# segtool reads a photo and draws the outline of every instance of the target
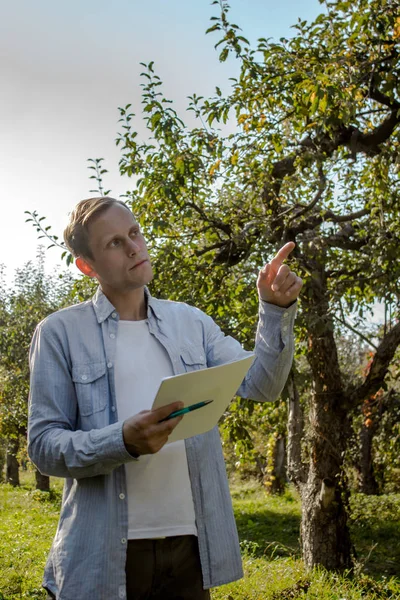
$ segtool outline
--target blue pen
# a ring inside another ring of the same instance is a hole
[[[198,409],[209,404],[210,403],[214,401],[212,400],[206,400],[208,401],[203,401],[189,406],[173,412],[165,418],[160,421],[161,422],[166,421],[171,419],[185,414]]]

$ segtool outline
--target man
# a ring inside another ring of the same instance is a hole
[[[197,600],[210,598],[208,589],[242,577],[240,553],[218,430],[167,445],[169,435],[183,417],[162,421],[182,404],[176,402],[152,412],[150,408],[160,382],[165,376],[225,363],[247,355],[238,342],[224,335],[210,317],[189,305],[151,298],[146,286],[152,280],[152,268],[144,239],[132,212],[121,202],[104,196],[79,202],[63,235],[82,273],[99,281],[99,289],[92,300],[54,313],[37,326],[31,345],[31,384],[28,447],[30,457],[42,473],[66,478],[59,524],[45,570],[43,585],[56,600],[172,599]],[[295,245],[290,242],[260,272],[257,283],[260,299],[260,314],[254,362],[238,392],[241,396],[263,401],[276,399],[284,386],[292,362],[295,303],[303,282],[283,262]]]

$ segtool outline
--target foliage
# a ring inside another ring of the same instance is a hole
[[[398,360],[400,351],[397,351],[390,367],[383,387],[366,398],[361,407],[356,407],[352,415],[352,424],[353,434],[349,440],[346,461],[350,477],[352,479],[351,471],[354,466],[359,471],[361,434],[364,429],[371,431],[371,446],[372,466],[378,493],[398,492],[400,488],[400,398]],[[349,378],[359,379],[367,374],[375,353],[359,346],[358,352],[347,353],[351,358],[347,363],[347,373]],[[354,482],[354,489],[359,485]]]
[[[366,524],[375,524],[379,513],[379,520],[384,521],[389,521],[391,520],[400,522],[400,495],[368,496],[361,494],[354,494],[351,498],[351,519],[355,522]]]
[[[242,65],[241,77],[233,82],[232,92],[226,99],[217,88],[214,99],[191,97],[189,108],[199,119],[199,128],[187,129],[160,90],[162,83],[151,62],[143,73],[143,114],[152,139],[139,144],[129,105],[120,109],[123,132],[116,139],[122,150],[120,173],[138,177],[136,188],[128,194],[157,256],[159,286],[170,296],[191,299],[222,319],[227,312],[236,325],[235,303],[243,305],[244,295],[251,304],[248,315],[254,315],[254,270],[282,240],[283,232],[295,239],[299,246],[323,246],[334,310],[344,298],[345,310],[358,310],[361,318],[372,301],[398,292],[397,234],[398,208],[398,102],[396,95],[398,45],[395,27],[397,15],[395,2],[331,2],[329,14],[320,16],[312,25],[300,20],[295,37],[275,43],[261,38],[255,51],[237,33],[237,26],[227,24],[228,7],[224,2],[222,14],[210,30],[225,32],[221,61],[231,52],[238,55]],[[225,136],[215,127],[235,119],[237,130]],[[255,320],[241,318],[251,331]],[[193,290],[194,273],[199,277]],[[245,338],[239,325],[236,331]],[[313,275],[304,271],[305,278]]]
[[[1,392],[0,401],[0,431],[3,436],[9,438],[15,438],[26,433],[27,421],[27,403],[29,391],[29,371],[28,356],[31,339],[36,325],[45,317],[64,305],[72,287],[73,280],[70,274],[65,274],[61,277],[46,275],[44,269],[44,255],[41,249],[36,263],[29,261],[20,269],[16,271],[14,282],[12,288],[6,288],[5,283],[0,286],[0,375]]]
[[[262,479],[267,491],[271,486],[272,480],[275,476],[273,464],[277,439],[281,436],[287,437],[288,390],[286,385],[280,397],[275,403],[260,403],[238,398],[230,404],[229,409],[220,425],[224,454],[228,472],[231,476],[239,476],[243,481],[250,477]],[[311,375],[309,367],[302,353],[301,347],[298,346],[294,369],[302,409],[307,415],[308,400],[311,384]],[[304,438],[303,457],[306,462],[306,442]]]

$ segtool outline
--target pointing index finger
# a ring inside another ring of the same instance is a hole
[[[276,268],[279,268],[288,257],[295,247],[295,243],[293,242],[288,242],[278,251],[275,257],[271,260],[271,264]]]

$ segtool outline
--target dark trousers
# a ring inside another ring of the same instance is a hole
[[[210,600],[210,592],[203,589],[202,576],[198,547],[197,536],[181,536],[169,537],[157,540],[129,540],[128,545],[126,568],[127,580],[127,600]]]
[[[186,535],[153,540],[128,540],[126,567],[127,591],[126,600],[210,600],[210,591],[203,589],[202,576],[198,547],[197,536]],[[54,600],[55,596],[49,592],[48,600]]]

